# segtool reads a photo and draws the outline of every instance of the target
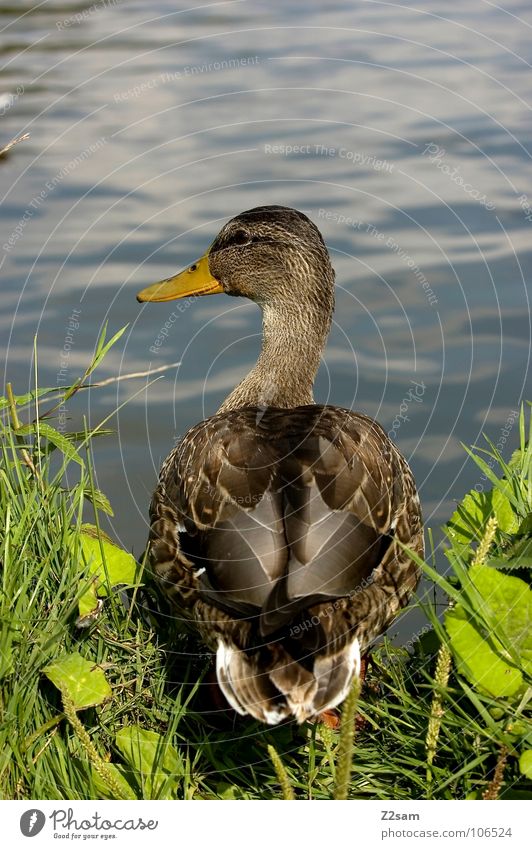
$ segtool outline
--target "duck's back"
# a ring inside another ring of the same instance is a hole
[[[422,553],[421,517],[414,483],[407,464],[376,421],[337,407],[314,405],[291,409],[253,408],[225,412],[197,425],[188,432],[164,463],[151,508],[151,545],[153,566],[183,606],[188,606],[210,640],[231,650],[261,653],[261,670],[269,665],[263,654],[269,649],[309,668],[309,656],[326,656],[345,650],[355,636],[362,648],[384,628],[399,608],[406,603],[417,583],[418,569],[396,540]]]

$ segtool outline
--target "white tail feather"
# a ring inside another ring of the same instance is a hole
[[[233,709],[242,716],[248,714],[269,725],[276,725],[291,715],[300,723],[338,705],[346,698],[355,675],[360,675],[361,662],[360,645],[357,638],[353,638],[349,644],[335,654],[317,656],[314,663],[312,673],[305,672],[308,683],[303,685],[294,675],[293,687],[289,683],[292,674],[285,675],[292,668],[297,667],[301,670],[298,664],[287,656],[286,660],[273,668],[268,676],[256,669],[251,658],[220,640],[218,646],[216,658],[217,677],[222,692]],[[278,696],[272,697],[272,689],[277,692]]]

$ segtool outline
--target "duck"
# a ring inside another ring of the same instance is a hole
[[[233,711],[271,726],[289,720],[312,721],[341,704],[361,669],[361,658],[411,598],[421,577],[415,555],[423,557],[423,532],[420,502],[411,468],[378,422],[360,412],[314,401],[313,386],[333,317],[335,277],[328,251],[319,229],[304,213],[292,208],[275,205],[250,208],[226,222],[204,255],[181,272],[140,291],[136,299],[142,303],[219,294],[250,299],[262,310],[262,347],[255,365],[212,416],[191,427],[172,449],[162,466],[149,509],[150,525],[147,553],[153,573],[180,615],[192,623],[215,658],[218,685]]]

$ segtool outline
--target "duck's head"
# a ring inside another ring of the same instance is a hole
[[[334,275],[326,247],[319,231],[306,215],[294,209],[280,206],[263,206],[243,212],[226,223],[205,254],[181,273],[145,288],[137,296],[137,301],[167,301],[191,296],[221,293],[250,298],[262,307],[270,306],[283,311],[301,309],[306,305],[328,316],[332,311],[334,300]]]

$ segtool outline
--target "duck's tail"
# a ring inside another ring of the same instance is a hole
[[[259,652],[247,653],[220,639],[216,659],[217,678],[222,692],[233,709],[242,715],[248,714],[269,725],[275,725],[286,719],[293,718],[300,723],[340,704],[345,698],[355,675],[360,675],[361,658],[359,640],[355,636],[337,651],[329,653],[318,653],[301,661],[295,661],[279,642],[263,647]],[[265,652],[270,656],[265,663]]]

